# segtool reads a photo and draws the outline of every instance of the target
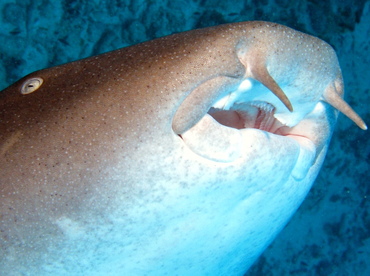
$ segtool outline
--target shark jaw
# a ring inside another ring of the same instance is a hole
[[[237,91],[229,94],[216,101],[206,114],[193,126],[188,130],[180,135],[187,147],[192,151],[203,158],[216,162],[229,163],[244,159],[249,150],[256,147],[262,147],[266,140],[261,137],[267,137],[268,142],[278,144],[282,142],[288,144],[296,156],[296,162],[293,166],[291,174],[298,181],[305,178],[310,168],[315,164],[316,158],[324,146],[328,143],[337,113],[331,106],[319,100],[310,112],[301,113],[297,109],[292,113],[280,104],[273,100],[265,101],[265,98],[247,100]],[[271,158],[284,158],[284,156],[276,156],[272,153]],[[294,119],[288,118],[290,113]]]

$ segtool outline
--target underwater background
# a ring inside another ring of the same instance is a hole
[[[108,0],[104,1],[92,0],[0,0],[0,90],[32,71],[64,63],[166,35],[192,29],[239,21],[260,20],[277,22],[318,37],[326,41],[335,48],[342,68],[346,91],[345,99],[370,126],[370,1],[330,0],[326,1],[260,0],[229,1],[215,0]],[[370,275],[370,134],[357,128],[350,120],[340,115],[324,165],[310,193],[290,222],[249,271],[246,275]]]

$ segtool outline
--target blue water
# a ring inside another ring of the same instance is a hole
[[[115,0],[99,1],[40,1],[22,1],[0,0],[0,90],[26,74],[36,70],[67,62],[177,32],[224,23],[251,20],[264,20],[277,22],[319,37],[330,43],[336,50],[341,64],[347,92],[346,99],[369,125],[370,81],[370,1],[292,1],[288,0],[214,1],[201,0],[195,1],[119,1]],[[246,275],[370,275],[370,170],[369,166],[370,156],[369,132],[363,132],[345,117],[340,116],[325,163],[311,192],[292,220]]]

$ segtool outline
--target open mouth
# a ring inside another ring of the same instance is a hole
[[[211,107],[208,113],[210,115],[218,122],[223,125],[237,129],[254,128],[262,130],[273,133],[277,133],[277,132],[283,125],[279,121],[275,119],[274,115],[275,111],[275,107],[267,102],[257,101],[246,103],[233,105],[231,109],[227,110]]]
[[[264,101],[256,100],[241,102],[237,100],[229,101],[230,94],[213,104],[199,121],[189,129],[179,135],[189,149],[198,155],[206,159],[217,162],[226,163],[230,163],[241,159],[245,159],[250,152],[256,151],[266,143],[285,144],[289,144],[291,149],[297,157],[298,170],[296,168],[294,176],[298,179],[304,178],[310,168],[315,161],[317,149],[330,136],[330,132],[326,126],[318,139],[315,138],[315,130],[322,127],[320,125],[329,123],[323,116],[327,114],[326,109],[330,106],[320,102],[314,110],[314,115],[306,117],[293,127],[288,127],[275,118],[276,108],[273,104]]]
[[[287,154],[296,156],[295,166],[292,175],[299,179],[304,177],[321,153],[325,152],[335,125],[338,110],[345,114],[361,128],[366,129],[366,125],[362,120],[341,97],[343,90],[341,81],[328,86],[324,92],[309,90],[305,92],[296,85],[288,84],[279,92],[274,92],[265,85],[258,81],[247,79],[242,82],[232,78],[220,77],[206,82],[197,87],[184,101],[180,106],[173,119],[172,126],[174,132],[181,137],[187,147],[196,154],[211,161],[226,163],[248,161],[248,158],[257,152],[263,152],[267,145],[272,150],[267,154],[274,155],[278,152],[277,147],[283,147],[288,153],[272,158],[284,158]],[[283,90],[287,91],[292,98],[286,96]],[[224,90],[233,91],[225,95]]]

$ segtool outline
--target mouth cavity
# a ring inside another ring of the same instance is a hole
[[[284,126],[274,116],[276,110],[274,106],[266,102],[258,101],[252,101],[254,102],[241,103],[235,104],[228,110],[212,107],[210,109],[208,112],[216,121],[222,125],[233,128],[238,129],[253,128],[277,134],[279,129]]]
[[[234,161],[241,157],[248,158],[246,152],[256,150],[261,147],[269,147],[276,142],[279,146],[282,142],[285,147],[293,147],[298,161],[292,170],[292,176],[299,180],[304,178],[315,159],[316,152],[316,148],[313,142],[300,131],[298,136],[294,128],[289,128],[277,120],[274,116],[276,109],[272,104],[261,101],[252,101],[243,103],[235,103],[228,109],[219,108],[217,104],[210,108],[203,118],[185,133],[179,135],[191,151],[204,158],[213,161],[224,163],[229,163]]]
[[[355,122],[361,129],[367,129],[366,125],[341,97],[332,86],[328,87],[321,100],[314,105],[310,102],[306,103],[314,108],[299,110],[289,113],[278,103],[274,106],[276,100],[273,96],[268,103],[269,93],[263,86],[254,85],[258,90],[262,100],[255,100],[247,93],[253,85],[245,87],[241,84],[235,87],[235,91],[222,97],[218,97],[226,88],[221,88],[209,96],[209,89],[220,84],[217,82],[209,84],[206,82],[191,93],[184,101],[175,114],[172,124],[173,132],[178,135],[192,152],[208,160],[225,163],[233,162],[240,158],[248,158],[250,151],[270,145],[279,147],[283,146],[290,151],[295,151],[298,159],[297,164],[303,164],[295,175],[299,178],[303,177],[321,151],[327,145],[334,127],[337,115],[330,105],[343,113]]]

